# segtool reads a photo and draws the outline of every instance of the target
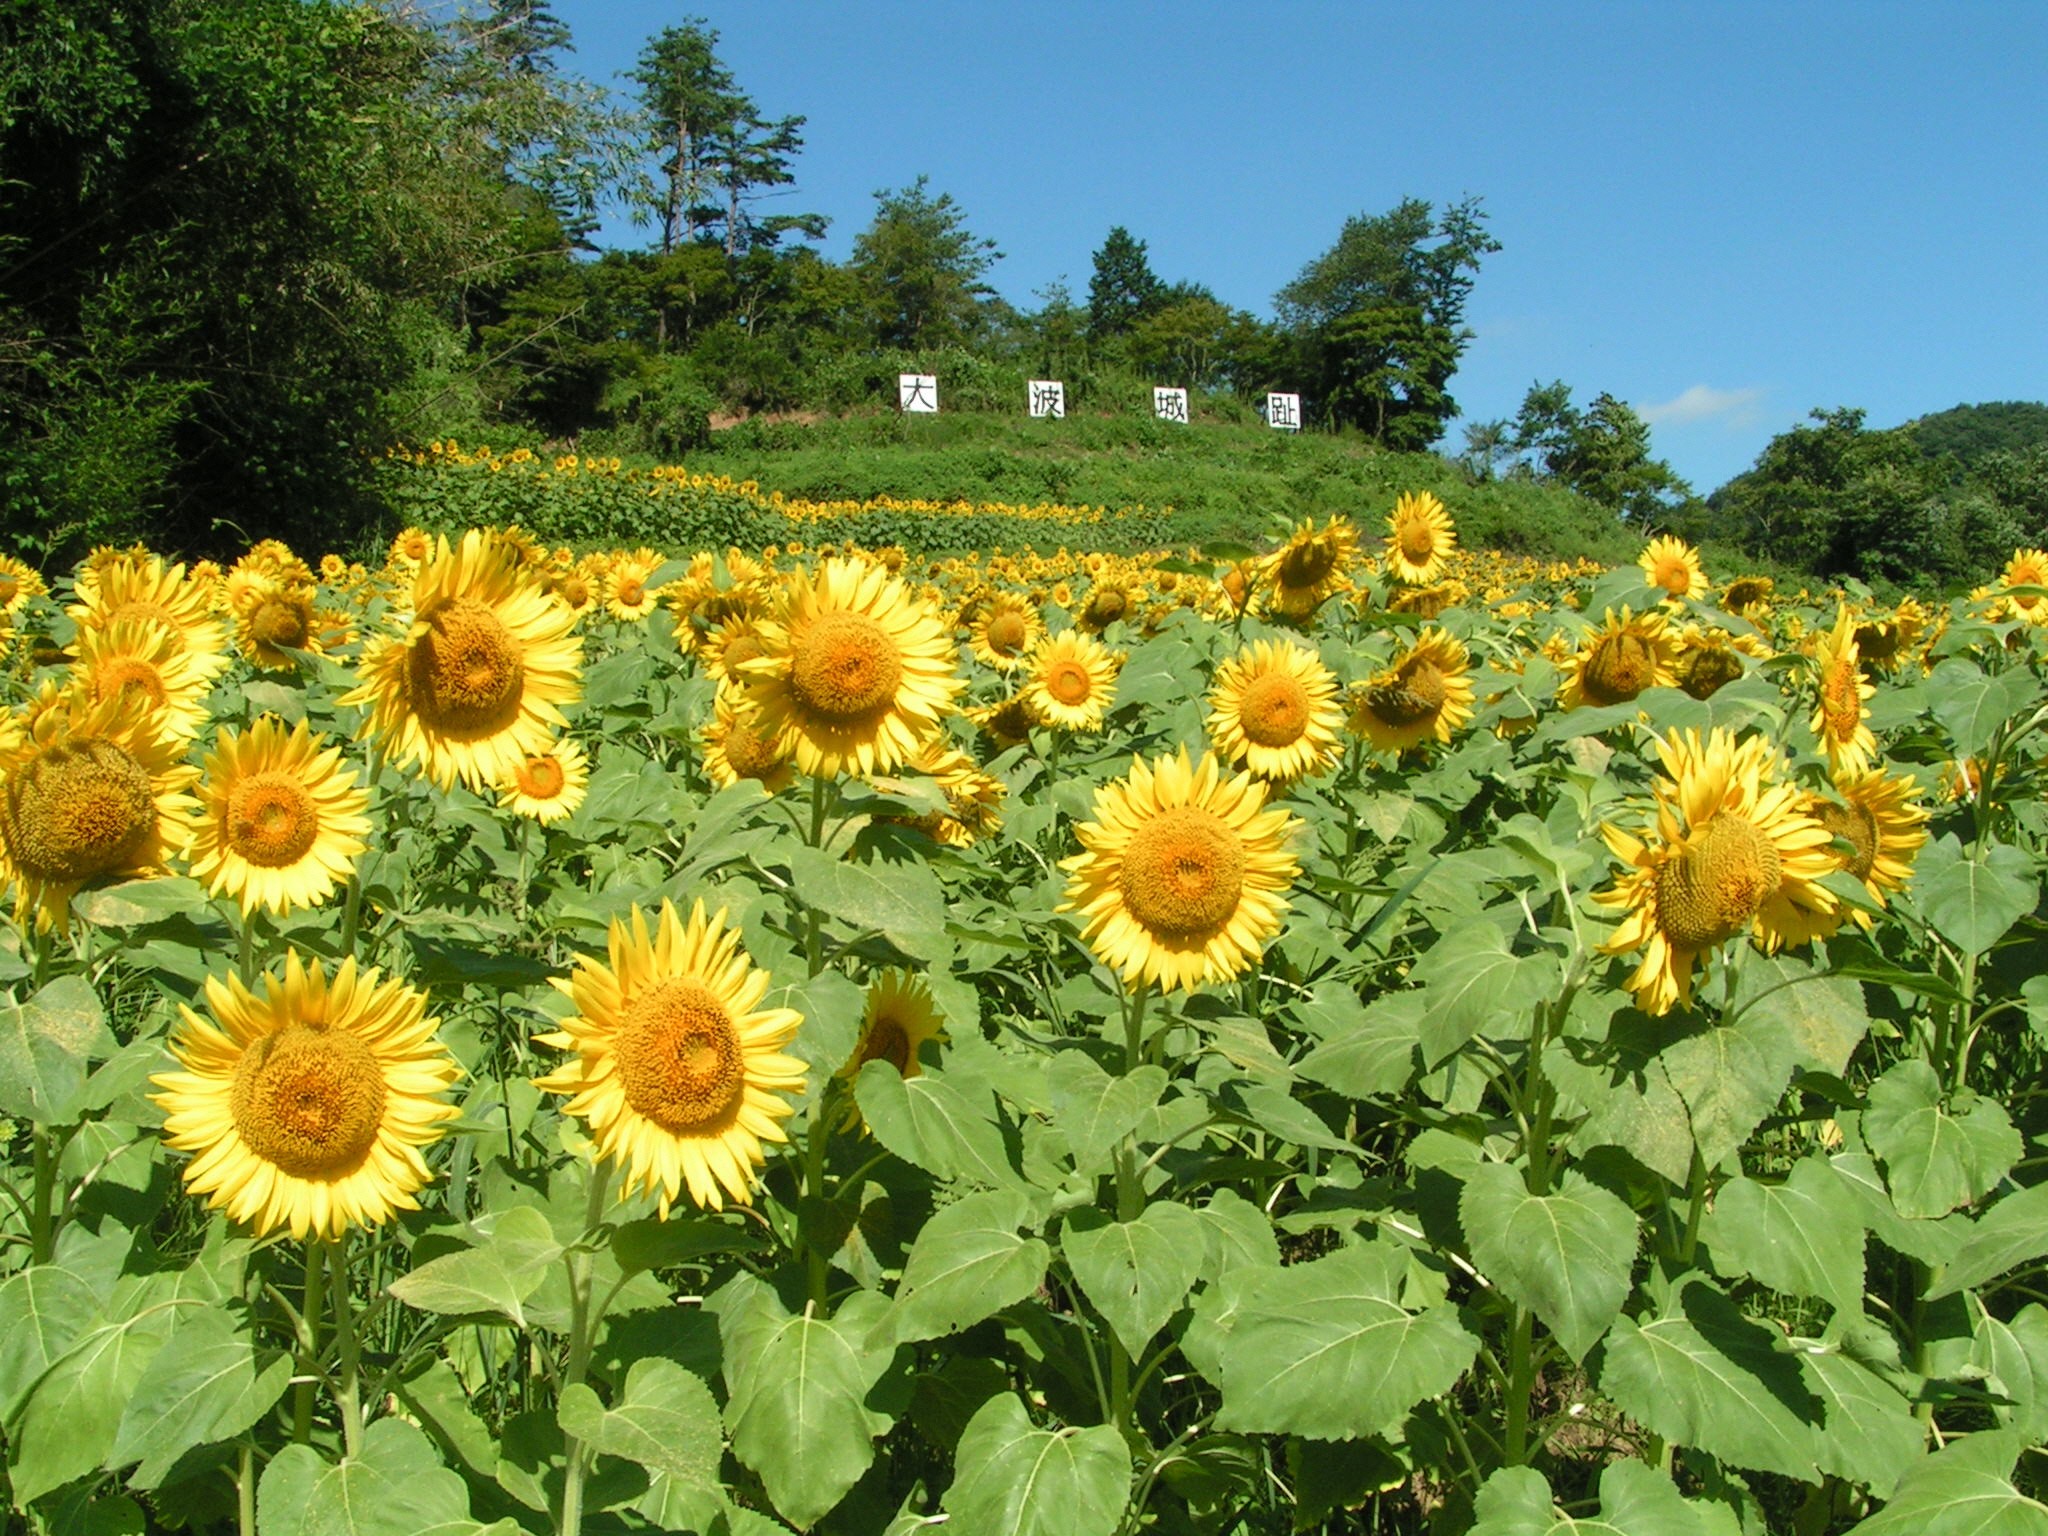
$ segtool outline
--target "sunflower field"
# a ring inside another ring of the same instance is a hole
[[[1418,492],[1367,531],[1341,519],[1276,527],[1266,547],[921,556],[814,517],[742,546],[558,550],[511,524],[401,534],[378,569],[261,543],[227,569],[106,548],[58,579],[0,558],[0,1167],[0,1432],[11,1527],[46,1535],[454,1536],[637,1531],[1085,1536],[1424,1531],[1492,1536],[2031,1536],[2048,1531],[2047,931],[2042,910],[2048,553],[2020,549],[1967,598],[1888,601],[1716,572],[1670,538],[1616,570],[1461,550],[1449,508]]]

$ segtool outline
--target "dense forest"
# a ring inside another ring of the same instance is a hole
[[[1572,492],[1633,527],[1670,527],[1830,575],[1923,580],[1981,568],[1983,548],[2043,538],[2045,407],[1984,407],[1877,434],[1852,410],[1833,410],[1774,442],[1751,472],[1703,500],[1652,453],[1645,421],[1609,392],[1580,406],[1564,381],[1533,384],[1513,421],[1463,421],[1450,388],[1471,335],[1464,312],[1487,257],[1501,249],[1479,201],[1404,200],[1348,219],[1259,315],[1223,302],[1194,276],[1154,271],[1144,239],[1123,226],[1105,231],[1083,295],[1055,284],[1021,309],[988,282],[1002,253],[951,195],[913,172],[882,191],[844,262],[821,254],[826,219],[800,210],[804,117],[768,115],[720,57],[716,30],[689,19],[649,37],[622,89],[599,87],[570,69],[570,33],[541,0],[501,0],[459,13],[303,0],[28,0],[0,16],[0,519],[12,546],[50,562],[136,535],[188,552],[315,527],[340,544],[383,529],[376,465],[388,444],[480,435],[671,459],[707,448],[714,422],[778,411],[835,415],[887,409],[899,370],[941,374],[951,409],[1013,411],[1028,377],[1062,378],[1072,412],[1144,411],[1153,382],[1189,386],[1198,418],[1242,419],[1269,388],[1299,390],[1312,427],[1393,451],[1447,452],[1472,482],[1522,477]],[[595,249],[600,213],[623,207],[647,236],[635,249]]]

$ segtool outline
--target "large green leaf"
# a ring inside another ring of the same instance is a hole
[[[78,1118],[89,1058],[111,1052],[114,1043],[106,1030],[102,1005],[88,979],[76,974],[56,978],[24,1003],[0,1002],[0,1114],[50,1124],[66,1124]]]
[[[121,1419],[146,1369],[171,1336],[178,1308],[160,1301],[120,1320],[104,1322],[81,1335],[38,1381],[10,1428],[12,1493],[18,1508],[69,1481],[99,1468],[113,1449]]]
[[[1278,1270],[1237,1270],[1223,1284],[1236,1300],[1235,1315],[1221,1349],[1220,1369],[1223,1404],[1216,1426],[1254,1433],[1292,1433],[1329,1440],[1367,1437],[1388,1427],[1417,1402],[1449,1391],[1470,1364],[1480,1343],[1461,1326],[1455,1309],[1446,1305],[1413,1312],[1396,1300],[1396,1263],[1382,1252],[1355,1246],[1307,1263]]]
[[[101,1297],[88,1280],[59,1265],[39,1265],[17,1272],[0,1285],[0,1422],[11,1421],[24,1398],[50,1364],[63,1355],[78,1338],[99,1319]]]
[[[1148,1207],[1138,1219],[1127,1222],[1111,1221],[1092,1209],[1078,1210],[1068,1217],[1060,1242],[1081,1291],[1106,1319],[1129,1355],[1137,1359],[1179,1306],[1200,1274],[1208,1237],[1200,1216],[1185,1206],[1163,1200]]]
[[[2010,1431],[1972,1433],[1953,1440],[1941,1451],[1911,1464],[1897,1491],[1883,1510],[1853,1527],[1845,1536],[2048,1536],[2048,1507],[2019,1493],[2011,1482],[2011,1470],[2026,1441]]]
[[[1695,1144],[1707,1167],[1717,1167],[1741,1148],[1762,1121],[1776,1108],[1795,1064],[1795,1046],[1789,1027],[1764,1011],[1753,1010],[1733,1022],[1707,1026],[1664,1047],[1656,1059],[1685,1106]]]
[[[1910,898],[1940,934],[1968,953],[1987,952],[2020,918],[2033,910],[2039,897],[2033,862],[2019,850],[2003,844],[1991,844],[1981,861],[1968,855],[1951,835],[1927,845],[1918,856]]]
[[[1717,1536],[1733,1527],[1717,1507],[1687,1502],[1668,1475],[1632,1457],[1612,1462],[1600,1475],[1600,1515],[1577,1519],[1556,1509],[1548,1485],[1540,1474],[1528,1468],[1505,1468],[1495,1472],[1480,1489],[1475,1502],[1476,1521],[1467,1536]]]
[[[255,1423],[283,1394],[291,1374],[291,1359],[279,1352],[259,1349],[251,1336],[237,1331],[226,1312],[207,1310],[188,1316],[143,1372],[122,1414],[107,1464],[114,1467],[140,1462],[129,1482],[143,1489],[158,1487],[186,1451],[234,1438]]]
[[[2009,1406],[1999,1408],[1999,1421],[2037,1443],[2048,1430],[2048,1309],[2030,1302],[2007,1321],[1985,1312],[1977,1318],[1971,1363],[1987,1372],[1989,1386],[2011,1401]]]
[[[1416,961],[1410,978],[1428,989],[1418,1028],[1425,1065],[1434,1067],[1480,1033],[1509,1038],[1526,1035],[1534,1004],[1555,989],[1558,968],[1554,957],[1545,953],[1518,957],[1510,952],[1507,938],[1495,925],[1484,921],[1454,926]]]
[[[2010,717],[2039,698],[2041,683],[2023,666],[1988,674],[1974,663],[1951,657],[1938,664],[1929,678],[1927,691],[1932,714],[1949,731],[1957,757],[1980,756],[1996,730]]]
[[[1896,1251],[1934,1268],[1952,1261],[1966,1237],[1968,1218],[1957,1214],[1936,1219],[1909,1219],[1900,1215],[1874,1159],[1865,1151],[1844,1151],[1831,1156],[1828,1163],[1852,1197],[1865,1229]]]
[[[1701,1281],[1683,1286],[1674,1313],[1640,1326],[1630,1317],[1618,1320],[1606,1339],[1596,1378],[1600,1389],[1626,1413],[1671,1443],[1695,1446],[1737,1467],[1777,1472],[1804,1481],[1817,1481],[1813,1432],[1823,1413],[1792,1358],[1776,1349],[1774,1334],[1746,1320],[1727,1300]]]
[[[562,1252],[544,1214],[530,1206],[515,1206],[502,1211],[485,1241],[474,1247],[431,1260],[390,1284],[391,1295],[420,1310],[449,1315],[485,1315],[502,1317],[523,1328],[526,1324],[525,1302],[538,1290]]]
[[[1850,1482],[1866,1484],[1878,1497],[1888,1497],[1902,1475],[1924,1452],[1926,1432],[1906,1397],[1874,1371],[1846,1355],[1832,1351],[1804,1351],[1799,1358],[1804,1380],[1822,1406],[1824,1423],[1815,1433],[1815,1458],[1822,1469]]]
[[[470,1515],[462,1478],[444,1465],[423,1431],[402,1419],[386,1417],[371,1423],[364,1433],[360,1455],[332,1465],[304,1444],[287,1446],[265,1468],[257,1489],[257,1536],[475,1536],[482,1528]]]
[[[1111,1076],[1080,1049],[1066,1049],[1053,1056],[1046,1074],[1057,1124],[1065,1136],[1077,1169],[1086,1172],[1106,1170],[1112,1150],[1159,1100],[1169,1080],[1163,1068],[1145,1064],[1122,1076]]]
[[[628,1371],[618,1402],[607,1409],[593,1389],[578,1383],[562,1390],[556,1416],[563,1433],[574,1436],[599,1453],[639,1464],[652,1473],[661,1473],[708,1487],[716,1484],[722,1447],[718,1407],[706,1383],[677,1363],[659,1356],[637,1360]]]
[[[1739,1176],[1722,1187],[1700,1230],[1721,1274],[1744,1274],[1780,1292],[1820,1298],[1852,1316],[1861,1314],[1864,1276],[1864,1232],[1852,1197],[1824,1158],[1812,1157],[1795,1164],[1783,1182],[1770,1185]]]
[[[2048,1254],[2048,1184],[2039,1184],[2003,1197],[1975,1222],[1953,1259],[1942,1269],[1927,1293],[1930,1300],[1978,1286]]]
[[[1636,1216],[1621,1199],[1569,1170],[1553,1195],[1532,1196],[1521,1173],[1497,1162],[1479,1166],[1467,1177],[1460,1202],[1460,1217],[1475,1263],[1513,1303],[1533,1310],[1576,1362],[1582,1360],[1617,1317],[1630,1289],[1637,1239]]]
[[[807,847],[797,846],[790,853],[793,892],[801,902],[849,926],[857,933],[878,932],[910,959],[927,963],[942,961],[952,952],[945,930],[945,896],[936,874],[927,863],[893,864],[884,872]]]
[[[874,1329],[865,1347],[881,1349],[890,1340],[911,1341],[938,1337],[972,1325],[1033,1293],[1042,1282],[1051,1251],[1042,1239],[1017,1235],[1029,1219],[1029,1202],[1020,1192],[986,1192],[972,1195],[943,1208],[923,1226],[906,1260],[893,1309]]]
[[[1870,1020],[1860,984],[1847,976],[1831,975],[1808,960],[1784,956],[1747,956],[1739,968],[1731,1009],[1752,1030],[1770,1028],[1791,1042],[1795,1064],[1813,1070],[1838,1075],[1845,1071],[1854,1050],[1868,1032]]]
[[[887,1061],[869,1061],[856,1079],[856,1099],[868,1127],[878,1142],[899,1157],[943,1179],[963,1179],[994,1188],[1016,1187],[1023,1179],[1011,1165],[995,1115],[995,1097],[985,1086],[962,1087],[941,1073],[926,1072],[907,1078]]]
[[[1113,1427],[1038,1429],[1017,1397],[1005,1392],[987,1401],[968,1423],[958,1446],[955,1477],[944,1498],[944,1506],[962,1530],[996,1536],[1114,1536],[1122,1524],[1130,1490],[1130,1450]]]
[[[1895,1064],[1871,1085],[1861,1127],[1868,1145],[1884,1161],[1894,1203],[1900,1215],[1910,1218],[1937,1217],[1966,1204],[1993,1187],[2020,1156],[2023,1141],[2001,1106],[1962,1089],[1945,1105],[1933,1067],[1914,1057]]]
[[[749,1279],[734,1283],[720,1303],[720,1325],[730,1396],[724,1413],[736,1457],[759,1475],[778,1513],[805,1529],[833,1509],[873,1463],[876,1437],[888,1432],[893,1420],[866,1402],[894,1356],[892,1345],[867,1345],[889,1306],[877,1292],[855,1292],[832,1319],[787,1312],[768,1285]]]
[[[1295,1067],[1302,1076],[1354,1099],[1398,1092],[1416,1071],[1415,1059],[1428,1006],[1426,995],[1417,989],[1385,994],[1365,1006],[1349,986],[1324,984],[1316,989],[1314,1013],[1304,1010],[1305,1021],[1321,1040]]]

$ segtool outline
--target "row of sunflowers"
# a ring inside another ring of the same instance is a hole
[[[2039,1190],[2044,696],[2048,553],[2018,550],[1983,590],[1944,603],[1726,581],[1669,537],[1620,570],[1465,552],[1442,502],[1401,496],[1377,542],[1343,519],[1278,528],[1271,545],[1130,556],[995,550],[940,560],[792,536],[748,551],[553,550],[516,527],[399,535],[380,570],[261,543],[227,569],[101,549],[58,583],[0,558],[0,873],[15,919],[0,941],[0,1113],[10,1117],[0,1222],[0,1419],[10,1500],[32,1530],[864,1532],[1439,1530],[1897,1531],[2048,1528],[2027,1450],[2048,1440],[2048,1199]]]

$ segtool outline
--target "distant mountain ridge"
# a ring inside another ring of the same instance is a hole
[[[1901,424],[1901,429],[1931,458],[1949,452],[1966,466],[1973,466],[1992,452],[2025,450],[2048,442],[2048,403],[2021,401],[1964,404]]]

